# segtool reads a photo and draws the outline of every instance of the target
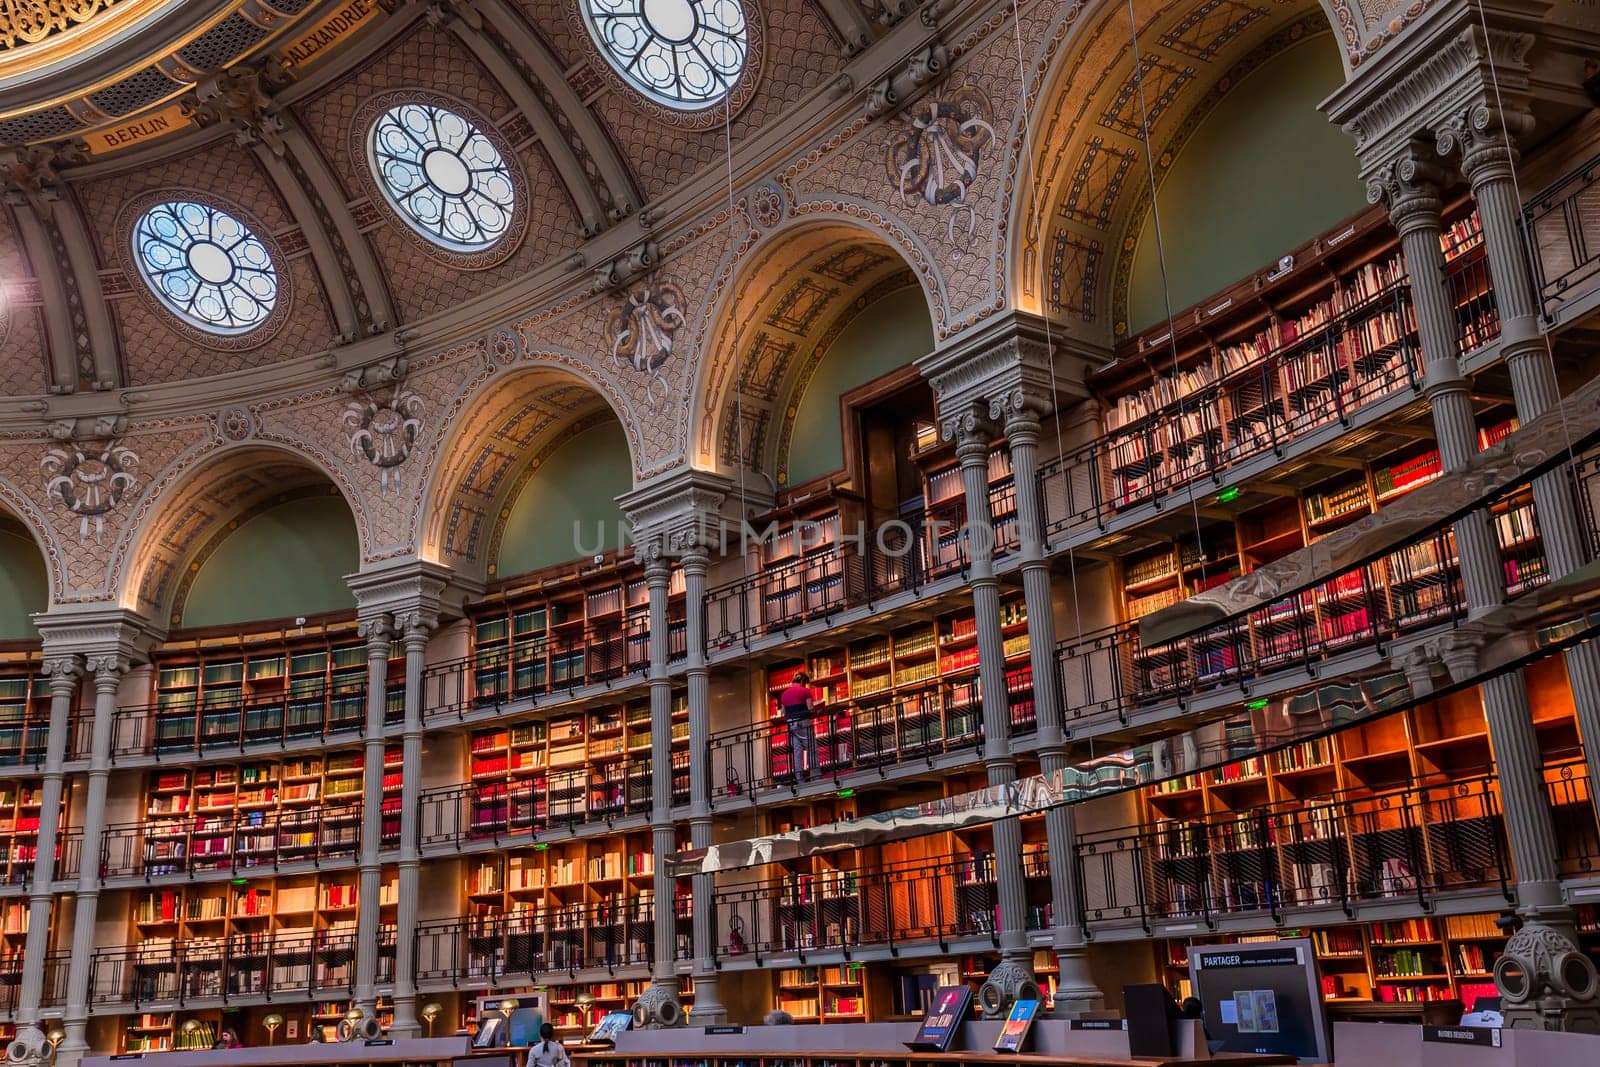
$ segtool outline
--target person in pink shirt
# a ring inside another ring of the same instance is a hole
[[[809,782],[817,772],[818,755],[814,721],[815,703],[810,687],[810,675],[803,670],[796,673],[791,683],[780,693],[779,700],[790,745],[791,770],[800,782]]]

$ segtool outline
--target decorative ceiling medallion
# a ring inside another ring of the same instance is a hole
[[[120,506],[137,484],[134,472],[141,458],[130,448],[112,439],[99,448],[70,444],[50,448],[42,458],[40,466],[45,478],[45,489],[51,501],[79,518],[79,540],[102,541],[106,517]]]
[[[759,6],[752,0],[580,0],[565,6],[575,34],[592,48],[593,65],[629,104],[667,123],[691,130],[721,126],[750,102],[758,87],[764,56],[764,27]]]
[[[116,244],[128,277],[144,281],[133,287],[141,299],[184,336],[206,347],[227,351],[247,350],[268,342],[282,327],[292,303],[292,288],[283,252],[261,222],[239,207],[193,189],[151,190],[132,199],[119,214],[115,227]]]
[[[954,208],[947,221],[947,240],[956,243],[958,220],[966,219],[964,238],[972,236],[977,222],[975,209],[966,201],[969,190],[978,177],[983,161],[983,151],[994,145],[993,106],[984,90],[970,83],[915,103],[905,114],[908,124],[890,140],[886,153],[886,171],[904,206],[920,200],[934,206],[949,206]]]
[[[677,334],[686,323],[683,292],[677,285],[665,280],[648,279],[634,284],[607,315],[604,328],[616,366],[646,377],[646,392],[650,402],[659,412],[668,406],[671,388],[661,369],[673,353]]]
[[[351,157],[370,163],[357,169],[369,197],[413,241],[434,257],[461,269],[483,269],[500,264],[516,251],[527,228],[529,198],[526,177],[512,146],[489,118],[463,102],[440,93],[419,89],[386,91],[366,100],[356,111],[350,133]],[[421,130],[410,130],[417,121],[425,121]]]

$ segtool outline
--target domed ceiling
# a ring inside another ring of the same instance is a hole
[[[0,144],[11,146],[70,139],[91,156],[114,152],[189,128],[200,114],[178,99],[208,75],[271,50],[286,68],[305,68],[321,60],[382,9],[382,0],[348,0],[334,7],[311,0],[10,0],[0,8]]]

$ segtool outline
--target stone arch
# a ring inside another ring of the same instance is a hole
[[[778,442],[784,438],[786,420],[793,422],[793,401],[853,305],[891,288],[917,285],[934,323],[942,322],[943,286],[926,251],[905,232],[865,224],[858,218],[830,212],[810,215],[769,232],[728,257],[713,292],[719,294],[699,325],[696,349],[701,355],[695,374],[688,455],[696,468],[735,473],[742,462],[750,471],[773,477]]]
[[[49,608],[53,608],[64,599],[66,591],[67,570],[66,560],[54,531],[31,497],[21,492],[4,477],[0,477],[0,518],[13,521],[26,531],[40,553],[45,569]]]
[[[609,414],[622,424],[628,445],[630,464],[636,478],[642,450],[626,399],[572,356],[532,352],[519,361],[483,371],[460,391],[440,422],[450,430],[433,441],[427,464],[430,474],[421,496],[419,553],[422,558],[449,565],[466,577],[487,578],[510,505],[529,477],[574,428],[586,428]]]
[[[238,443],[212,444],[183,452],[155,477],[127,521],[112,553],[108,586],[119,604],[167,624],[186,583],[233,523],[274,501],[321,486],[336,491],[349,509],[356,530],[361,559],[367,557],[371,536],[359,493],[342,468],[325,456],[312,454],[288,442],[255,438]]]
[[[1251,55],[1332,27],[1339,36],[1346,70],[1351,70],[1351,49],[1341,30],[1341,0],[1187,0],[1179,4],[1134,0],[1132,20],[1138,28],[1138,66],[1131,40],[1129,5],[1111,0],[1065,7],[1049,24],[1028,67],[1031,81],[1020,96],[1006,163],[1005,197],[1011,206],[1003,241],[995,248],[996,268],[1011,306],[1050,317],[1084,340],[1105,345],[1120,336],[1110,308],[1116,264],[1132,250],[1124,247],[1129,216],[1148,187],[1151,168],[1162,171],[1162,153],[1181,138],[1207,96]],[[1155,158],[1147,158],[1143,132],[1147,123]]]

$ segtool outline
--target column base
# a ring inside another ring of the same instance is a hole
[[[1030,965],[1004,956],[991,972],[979,991],[978,998],[983,1017],[987,1019],[1004,1018],[1017,1000],[1044,1000]]]
[[[16,1037],[6,1046],[5,1059],[12,1067],[43,1067],[53,1062],[57,1050],[38,1023],[18,1024]]]
[[[719,980],[719,973],[713,972],[696,974],[693,978],[694,992],[693,1018],[696,1025],[724,1025],[728,1019],[727,1007],[720,1001]]]
[[[654,979],[645,989],[633,1008],[635,1029],[662,1029],[682,1027],[686,1025],[685,1015],[678,995],[676,979]]]
[[[1052,1016],[1056,1018],[1086,1018],[1095,1016],[1104,1011],[1104,994],[1094,981],[1087,956],[1081,947],[1056,950],[1059,972]]]
[[[416,1014],[418,998],[414,994],[409,996],[396,995],[394,999],[393,1021],[389,1029],[389,1035],[396,1038],[416,1038],[422,1036],[422,1028]]]
[[[336,1029],[336,1035],[339,1042],[348,1043],[360,1040],[375,1040],[384,1036],[384,1030],[376,1015],[375,1003],[363,1003],[356,1005],[362,1016],[357,1020],[344,1019],[339,1022]]]
[[[1569,910],[1564,917],[1529,917],[1507,943],[1505,951],[1494,967],[1494,979],[1501,996],[1504,1025],[1512,1029],[1531,1029],[1600,1034],[1600,977],[1594,964],[1578,944]]]

